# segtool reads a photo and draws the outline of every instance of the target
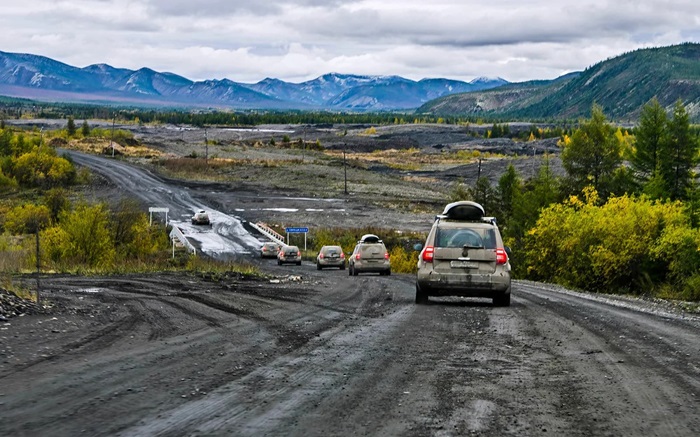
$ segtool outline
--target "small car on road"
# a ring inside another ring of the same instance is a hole
[[[425,243],[419,255],[416,283],[416,303],[420,304],[427,303],[430,296],[455,296],[489,298],[493,300],[494,306],[509,306],[511,294],[511,266],[509,260],[510,249],[505,246],[494,217],[484,217],[484,209],[480,204],[469,201],[459,201],[447,205],[442,213],[436,217]]]
[[[360,273],[366,273],[373,272],[382,275],[391,275],[390,257],[386,247],[382,240],[377,235],[371,234],[364,234],[357,243],[348,261],[348,265],[349,275],[356,276]]]
[[[328,267],[337,267],[344,271],[346,264],[346,257],[341,246],[335,245],[328,245],[322,247],[317,256],[316,261],[316,265],[318,270]]]
[[[277,258],[279,252],[281,247],[280,243],[270,242],[265,242],[262,246],[260,250],[260,254],[261,258]]]
[[[191,219],[191,223],[195,225],[211,225],[209,216],[207,212],[203,210],[200,210],[194,214]]]
[[[292,246],[284,245],[280,250],[277,256],[277,261],[278,265],[288,264],[292,264],[301,265],[302,261],[302,257],[300,249],[296,246]]]

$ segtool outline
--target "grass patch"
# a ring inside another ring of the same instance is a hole
[[[107,155],[112,153],[112,143],[114,146],[114,151],[115,155],[138,158],[151,158],[163,156],[162,152],[139,144],[134,141],[130,141],[128,145],[123,145],[116,141],[111,142],[109,138],[95,137],[86,137],[88,138],[74,139],[69,141],[66,147],[70,149],[87,153]]]

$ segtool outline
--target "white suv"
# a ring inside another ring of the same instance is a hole
[[[358,242],[355,247],[353,252],[348,261],[349,275],[356,276],[360,273],[371,272],[375,272],[381,275],[391,275],[390,256],[382,240],[377,236],[373,234],[365,234]]]
[[[460,201],[447,205],[442,214],[437,216],[419,256],[416,286],[416,303],[427,303],[429,296],[455,296],[491,298],[495,306],[510,306],[511,282],[509,255],[510,249],[505,247],[494,218],[484,216],[483,207],[478,203],[467,201]]]

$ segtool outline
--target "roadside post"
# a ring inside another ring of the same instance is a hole
[[[152,224],[152,221],[153,213],[165,213],[165,221],[166,225],[168,222],[168,218],[169,208],[165,207],[149,207],[149,226],[153,225]]]
[[[303,233],[304,235],[304,249],[306,252],[307,248],[307,235],[309,231],[309,227],[286,227],[285,229],[287,236],[286,234],[287,245],[289,245],[289,234],[296,233]]]

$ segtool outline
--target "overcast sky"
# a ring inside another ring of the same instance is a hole
[[[4,0],[0,13],[0,51],[42,55],[78,67],[101,63],[128,69],[150,68],[162,72],[171,72],[193,80],[222,79],[251,83],[270,77],[298,83],[331,72],[368,75],[396,75],[415,80],[440,77],[468,81],[480,76],[501,77],[512,82],[534,79],[552,79],[568,72],[582,70],[600,61],[639,48],[664,46],[685,42],[700,42],[700,0],[498,0],[482,1],[460,0],[256,0]]]

